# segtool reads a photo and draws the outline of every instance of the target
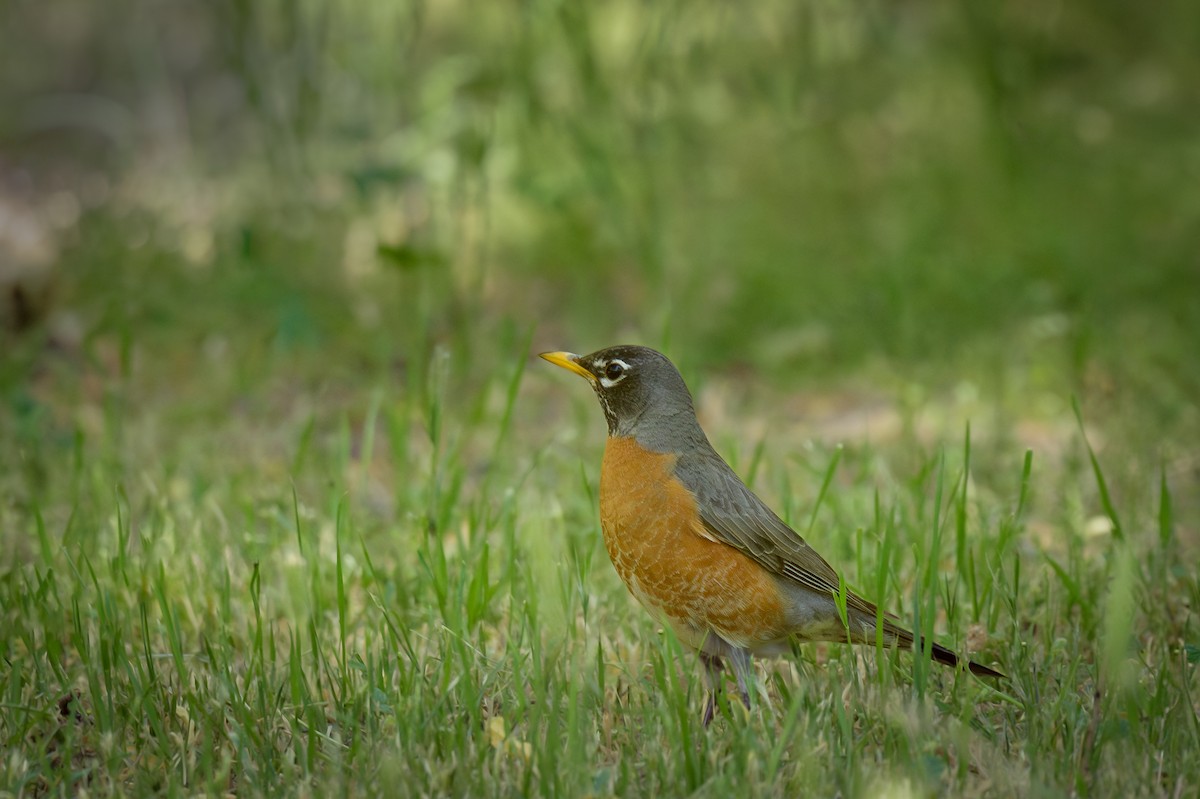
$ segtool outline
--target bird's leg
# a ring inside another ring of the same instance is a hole
[[[699,656],[704,667],[705,683],[707,689],[705,705],[702,720],[703,726],[707,727],[711,722],[715,713],[717,698],[722,688],[723,662],[720,656],[709,654],[700,650]]]
[[[732,648],[730,660],[737,680],[740,698],[745,708],[750,709],[750,701],[748,687],[748,680],[751,676],[752,668],[752,656],[748,650],[739,648]]]

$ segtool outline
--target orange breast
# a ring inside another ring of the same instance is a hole
[[[655,615],[670,624],[682,641],[698,649],[711,630],[734,645],[750,647],[781,639],[787,635],[782,597],[774,580],[764,569],[737,549],[702,535],[694,497],[672,474],[676,456],[643,450],[632,438],[609,438],[604,455],[600,489],[600,512],[606,548],[617,571],[633,595]]]

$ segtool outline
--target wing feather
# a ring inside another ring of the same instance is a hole
[[[819,594],[836,595],[840,578],[832,566],[748,488],[716,452],[708,446],[681,456],[676,464],[675,474],[695,496],[702,523],[707,537],[735,547],[773,573],[791,580]],[[851,592],[847,592],[847,606],[873,617],[877,611],[873,604]]]

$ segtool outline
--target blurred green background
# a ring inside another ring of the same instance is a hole
[[[144,358],[147,373],[178,390],[181,379],[224,380],[237,392],[280,370],[333,382],[375,374],[424,376],[431,352],[447,347],[459,377],[525,354],[522,344],[585,351],[627,339],[667,348],[690,376],[723,371],[787,389],[846,384],[874,386],[895,397],[914,384],[945,391],[964,383],[1019,416],[1068,413],[1070,394],[1082,396],[1087,416],[1107,420],[1156,452],[1163,440],[1196,441],[1200,358],[1200,12],[1193,2],[852,2],[373,2],[369,0],[5,1],[0,6],[0,226],[8,413],[33,413],[31,381],[55,368],[55,351],[118,371]]]

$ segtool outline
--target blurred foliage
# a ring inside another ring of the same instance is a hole
[[[432,343],[485,348],[502,320],[539,320],[538,341],[585,349],[628,338],[674,347],[686,365],[740,361],[788,375],[836,373],[874,362],[901,370],[950,364],[967,377],[995,373],[997,363],[1041,363],[1060,389],[1132,381],[1134,395],[1167,395],[1160,410],[1173,419],[1199,393],[1200,269],[1200,9],[1181,0],[1139,6],[1082,0],[1054,3],[714,2],[395,2],[287,0],[4,1],[0,53],[0,132],[5,190],[75,198],[79,222],[62,236],[63,295],[88,311],[87,329],[120,319],[190,331],[248,324],[283,347],[337,341],[370,359],[425,358]]]

